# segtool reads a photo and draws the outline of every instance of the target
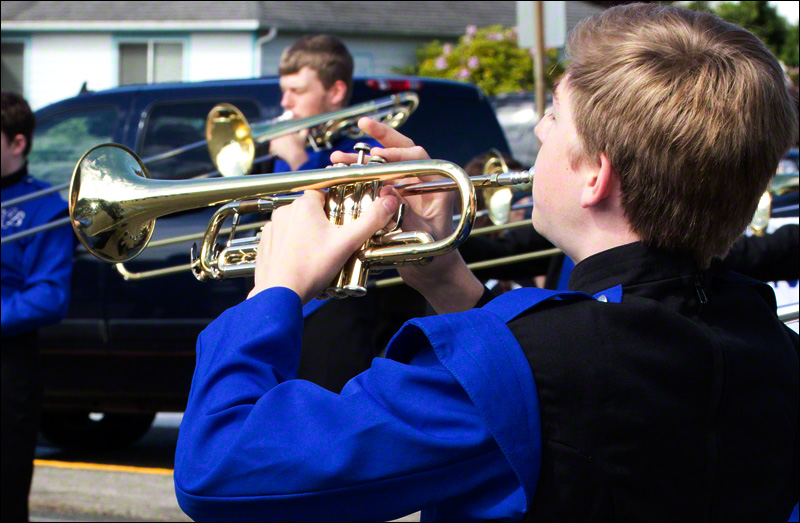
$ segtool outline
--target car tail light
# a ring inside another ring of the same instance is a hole
[[[398,92],[405,91],[416,91],[420,90],[422,86],[422,82],[418,80],[398,79],[370,79],[366,81],[366,85],[373,90]]]

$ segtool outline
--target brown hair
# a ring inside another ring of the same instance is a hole
[[[632,228],[644,242],[675,251],[690,251],[700,268],[707,268],[714,257],[723,257],[751,220],[759,199],[775,173],[782,154],[795,142],[798,123],[796,110],[779,63],[760,40],[752,34],[711,14],[656,4],[635,4],[614,7],[579,23],[570,36],[567,49],[571,59],[565,77],[570,96],[574,122],[583,144],[572,160],[598,162],[599,152],[604,152],[620,177],[623,210]]]
[[[323,35],[308,35],[301,38],[282,52],[279,67],[279,75],[295,74],[306,65],[316,71],[325,89],[330,89],[336,81],[341,80],[346,84],[347,88],[343,103],[346,107],[352,95],[353,71],[354,67],[352,57],[343,43],[333,36],[321,34]]]
[[[26,100],[20,95],[10,92],[2,92],[1,95],[0,111],[1,115],[0,120],[0,127],[10,143],[17,135],[22,134],[26,139],[26,146],[22,156],[27,157],[31,149],[33,132],[35,127],[35,118]]]

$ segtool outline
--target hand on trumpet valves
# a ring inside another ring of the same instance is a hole
[[[438,313],[463,311],[473,307],[483,293],[483,287],[469,270],[457,249],[447,254],[435,257],[430,264],[399,267],[398,271],[406,283],[423,294]],[[405,207],[401,230],[406,231],[421,231],[430,233],[435,240],[444,239],[453,232],[453,206],[455,198],[455,192],[431,192],[417,195],[401,196],[390,184],[395,183],[409,184],[415,182],[413,177],[386,183],[381,194],[394,194]],[[381,156],[389,163],[431,159],[424,148],[415,145],[412,140],[391,127],[363,116],[358,122],[359,129],[385,146],[372,148],[369,154]],[[352,153],[334,152],[331,156],[331,162],[350,164],[356,163],[359,155]],[[444,178],[438,175],[424,176],[417,181],[434,181]]]
[[[406,231],[421,231],[428,232],[437,240],[447,237],[453,230],[452,214],[455,194],[451,192],[433,192],[405,197],[392,190],[391,192],[407,204],[402,229]],[[391,127],[364,116],[358,122],[360,129],[366,134],[374,138],[386,147],[372,147],[370,154],[382,157],[389,163],[418,160],[429,160],[430,158],[424,148],[415,145],[412,140]],[[358,163],[358,153],[345,153],[337,151],[331,154],[331,162],[350,165]],[[395,183],[410,184],[419,181],[431,181],[445,179],[441,176],[433,175],[420,178],[404,178],[400,180],[387,181],[385,185],[389,186]]]
[[[308,129],[304,129],[299,132],[275,138],[270,141],[270,153],[281,158],[288,163],[292,171],[295,171],[309,159],[306,149],[307,140],[309,131]]]
[[[322,293],[352,254],[361,248],[366,240],[388,224],[399,207],[398,198],[385,193],[365,210],[358,219],[348,224],[340,226],[330,223],[324,211],[325,194],[320,191],[306,191],[303,196],[290,205],[275,210],[270,221],[263,228],[259,244],[255,272],[255,286],[248,297],[252,297],[264,289],[275,287],[286,287],[296,292],[304,304]]]

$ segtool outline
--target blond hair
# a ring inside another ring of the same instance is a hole
[[[580,23],[570,35],[567,51],[571,61],[566,73],[575,124],[582,142],[577,160],[598,162],[600,151],[605,153],[620,177],[623,211],[631,226],[644,242],[670,250],[690,252],[701,269],[707,268],[714,257],[723,257],[751,220],[758,201],[776,171],[781,155],[795,142],[798,123],[796,109],[778,61],[756,36],[711,14],[656,4],[634,4],[614,7]]]

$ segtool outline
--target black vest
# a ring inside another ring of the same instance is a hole
[[[525,520],[787,520],[798,498],[798,337],[776,320],[774,294],[767,286],[731,273],[698,275],[689,257],[671,255],[634,243],[590,257],[574,269],[569,288],[591,294],[622,283],[624,300],[619,304],[590,301],[545,304],[509,324],[530,362],[539,394],[543,442],[542,465],[535,496]]]

